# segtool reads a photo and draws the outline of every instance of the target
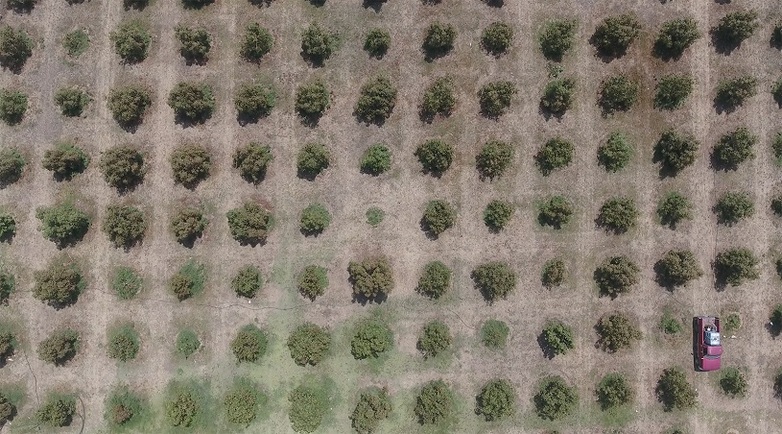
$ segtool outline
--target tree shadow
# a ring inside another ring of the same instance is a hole
[[[249,0],[249,3],[255,6],[260,7],[270,7],[274,0]]]
[[[718,95],[716,95],[713,100],[713,107],[717,114],[730,114],[736,111],[740,106],[740,104],[734,104],[723,101],[723,98]]]
[[[200,10],[214,3],[214,0],[182,0],[182,4],[184,9],[189,10]]]
[[[239,125],[244,127],[251,124],[257,124],[261,119],[266,117],[268,115],[255,114],[241,113],[237,113],[236,120]]]
[[[421,48],[422,53],[423,51],[425,61],[428,63],[432,63],[436,60],[446,56],[453,50],[453,46],[443,48],[433,49],[435,48],[426,47],[425,41]]]
[[[30,14],[35,7],[35,2],[25,3],[17,3],[15,4],[10,1],[7,4],[7,9],[11,10],[18,14]]]
[[[662,154],[662,150],[657,146],[654,147],[652,161],[655,164],[659,163],[660,167],[658,171],[658,177],[662,180],[675,177],[679,174],[680,170],[667,163],[665,158]]]
[[[362,6],[366,9],[370,9],[374,11],[375,13],[379,13],[383,5],[387,0],[363,0]]]
[[[727,162],[722,160],[717,157],[714,151],[711,151],[709,157],[709,164],[712,169],[716,171],[728,172],[732,171],[736,171],[738,168],[738,164]]]
[[[537,342],[540,348],[544,355],[548,360],[552,360],[556,355],[553,349],[546,343],[545,339],[544,332],[541,332],[537,337]]]
[[[544,121],[548,121],[553,118],[557,120],[558,122],[562,122],[563,117],[567,111],[567,110],[560,112],[555,112],[545,107],[543,101],[541,100],[538,106],[538,114],[544,117]]]
[[[125,10],[128,11],[132,9],[139,11],[143,11],[149,4],[149,0],[123,0],[123,5]]]
[[[595,56],[604,63],[609,63],[622,57],[626,55],[627,49],[625,48],[620,50],[612,51],[606,51],[600,48],[598,45],[595,34],[593,34],[588,41],[590,45],[592,45],[595,50]]]
[[[660,286],[670,293],[674,292],[677,286],[669,279],[665,277],[664,264],[662,260],[658,260],[653,266],[653,270],[655,273],[655,282]]]
[[[193,116],[189,116],[183,113],[179,112],[175,112],[175,123],[185,128],[190,128],[198,126],[203,124],[211,118],[212,114],[212,109],[206,110]]]
[[[309,0],[309,3],[314,6],[317,7],[321,7],[325,4],[326,0]]]
[[[725,55],[729,55],[735,50],[741,47],[742,43],[742,40],[737,41],[725,36],[720,34],[714,27],[709,31],[710,35],[712,44],[715,48],[715,51],[719,54]]]
[[[656,41],[653,48],[652,53],[654,56],[666,62],[672,61],[676,61],[680,60],[685,50],[675,50],[664,48],[659,41]]]
[[[236,240],[242,246],[249,246],[254,248],[258,246],[262,247],[267,243],[267,239],[264,235],[264,237],[246,237]]]
[[[714,285],[716,292],[724,292],[729,284],[728,280],[731,274],[731,270],[719,266],[716,261],[712,261],[710,264],[715,277],[715,281]]]
[[[117,124],[126,132],[131,134],[135,134],[138,130],[138,129],[143,123],[143,118],[141,118],[136,120],[128,122],[123,122],[117,121]]]
[[[357,123],[367,125],[374,125],[380,127],[384,125],[386,121],[386,117],[382,116],[368,116],[360,114],[354,110],[354,115],[357,121]]]
[[[420,228],[428,239],[433,241],[438,239],[439,238],[439,234],[435,233],[427,222],[426,222],[424,217],[422,217],[419,221],[419,226]]]
[[[323,115],[322,113],[312,114],[306,114],[299,112],[298,114],[302,124],[310,128],[314,128],[318,126],[321,119]]]
[[[505,3],[504,0],[482,0],[485,4],[491,7],[499,8],[503,7]]]
[[[326,59],[325,57],[317,55],[313,55],[306,53],[302,50],[300,51],[300,55],[305,62],[311,67],[315,68],[319,68],[323,67]]]
[[[7,232],[0,236],[0,243],[6,243],[10,245],[13,244],[13,240],[16,234],[16,233],[15,229],[14,231]]]

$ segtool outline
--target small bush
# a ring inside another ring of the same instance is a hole
[[[199,183],[205,180],[209,176],[212,164],[210,153],[206,148],[200,145],[192,144],[184,144],[175,148],[170,157],[170,162],[175,182],[191,189],[195,188]]]
[[[323,205],[315,203],[310,205],[302,211],[300,218],[300,231],[307,236],[314,235],[316,236],[322,233],[329,225],[331,221],[331,216],[326,208]]]
[[[566,140],[559,138],[552,138],[543,145],[535,156],[536,164],[541,173],[545,176],[551,174],[554,170],[566,167],[571,163],[575,149],[573,144]]]
[[[304,323],[298,327],[292,332],[287,341],[287,346],[294,361],[298,366],[318,365],[325,357],[329,351],[331,344],[331,337],[327,329],[311,323]]]
[[[719,82],[717,87],[714,101],[720,110],[732,111],[741,106],[747,99],[757,95],[757,89],[758,81],[755,77],[749,76],[742,76],[737,78],[722,80]]]
[[[211,117],[215,107],[215,100],[211,86],[203,83],[180,82],[170,91],[168,99],[168,104],[174,111],[176,117],[183,122],[188,123],[203,123]]]
[[[541,108],[550,114],[555,116],[560,117],[572,106],[574,100],[575,86],[575,80],[568,78],[563,79],[556,79],[548,83],[544,89],[540,102]]]
[[[203,291],[206,278],[206,271],[204,266],[191,259],[182,266],[172,277],[169,281],[169,290],[176,296],[179,301],[183,301],[196,295]]]
[[[506,23],[502,22],[494,22],[485,28],[481,36],[481,46],[489,53],[496,56],[503,54],[511,47],[514,34],[512,27]]]
[[[379,59],[383,57],[387,52],[390,46],[391,40],[390,33],[384,29],[374,28],[369,31],[366,36],[363,48],[372,57]]]
[[[509,331],[509,329],[506,323],[502,321],[492,319],[484,322],[483,326],[481,327],[480,334],[481,342],[487,347],[495,350],[505,348]]]
[[[126,386],[120,386],[113,390],[108,397],[106,404],[106,411],[104,417],[109,424],[116,427],[123,426],[128,426],[136,421],[141,415],[143,411],[142,406],[142,402],[140,398]]]
[[[471,276],[477,288],[488,302],[491,303],[500,299],[504,299],[515,290],[517,278],[515,272],[505,263],[495,261],[482,264],[477,267],[472,271]]]
[[[267,29],[256,23],[252,23],[246,28],[240,51],[240,55],[249,62],[260,62],[263,57],[270,52],[274,42],[274,39]]]
[[[566,277],[567,271],[565,263],[562,259],[556,258],[547,261],[544,265],[541,274],[541,282],[546,288],[550,289],[553,287],[562,285],[564,282]]]
[[[62,395],[50,393],[42,405],[35,411],[35,419],[40,423],[52,428],[58,428],[70,425],[76,412],[76,399],[70,395]]]
[[[476,404],[475,413],[483,416],[486,421],[492,421],[504,419],[514,414],[516,401],[516,394],[515,390],[509,381],[504,379],[494,379],[487,382],[476,397]]]
[[[378,257],[358,262],[351,261],[348,266],[349,280],[353,288],[353,294],[354,298],[364,298],[370,301],[374,300],[381,301],[385,298],[392,289],[394,285],[393,275],[391,267],[386,258],[382,257]]]
[[[380,125],[391,116],[396,103],[397,91],[388,78],[384,76],[377,76],[368,80],[360,89],[360,95],[354,108],[354,113],[359,121],[368,124],[372,123]]]
[[[57,142],[53,148],[46,150],[42,161],[42,166],[47,170],[52,172],[56,180],[60,181],[65,180],[70,180],[78,174],[84,172],[89,164],[90,159],[86,152],[81,148],[69,142]]]
[[[544,352],[551,357],[558,355],[563,355],[575,348],[574,336],[571,328],[563,323],[558,321],[554,321],[546,324],[541,334],[541,341],[544,347]]]
[[[7,89],[0,89],[0,120],[2,120],[9,125],[15,125],[21,123],[28,108],[28,99],[27,95],[21,92]]]
[[[735,170],[742,163],[754,157],[753,147],[758,143],[758,137],[750,133],[748,129],[744,127],[740,127],[735,130],[722,136],[718,142],[714,147],[713,156],[718,167]]]
[[[745,248],[737,248],[718,253],[713,264],[716,276],[718,282],[730,284],[732,286],[738,286],[745,281],[758,279],[759,275],[757,268],[759,261],[751,251]]]
[[[77,58],[89,48],[90,38],[84,29],[77,29],[68,33],[67,33],[63,39],[62,45],[66,52],[70,57]]]
[[[288,399],[290,403],[289,418],[293,430],[298,433],[311,433],[316,431],[320,425],[329,405],[327,396],[321,391],[301,385],[289,393]]]
[[[490,231],[496,233],[502,231],[512,218],[514,211],[514,206],[510,202],[499,200],[493,200],[487,204],[483,214],[483,221]]]
[[[723,370],[719,382],[722,392],[726,395],[732,398],[745,397],[748,389],[748,383],[743,373],[738,368],[730,367]]]
[[[260,118],[268,116],[276,104],[276,93],[270,86],[266,86],[262,84],[245,84],[240,87],[237,92],[234,99],[234,104],[239,118],[242,123],[247,122],[257,122]]]
[[[624,168],[629,162],[633,154],[633,146],[627,137],[623,134],[618,132],[613,132],[609,137],[605,143],[599,147],[597,153],[598,163],[602,166],[609,172],[616,172]]]
[[[302,271],[297,280],[297,287],[301,295],[313,301],[319,296],[323,295],[328,284],[327,270],[325,268],[313,265],[309,265]]]
[[[675,229],[677,224],[684,220],[688,220],[692,219],[692,205],[686,197],[677,192],[668,192],[660,201],[657,208],[657,213],[661,224],[668,226],[672,229]]]
[[[47,338],[40,342],[37,351],[39,359],[45,362],[53,364],[56,366],[62,366],[76,355],[80,337],[78,332],[71,329],[59,329],[54,332]]]
[[[655,390],[657,398],[663,405],[665,411],[671,411],[675,409],[684,410],[694,407],[696,404],[698,393],[687,380],[684,372],[678,367],[665,369],[659,379]]]
[[[265,177],[268,166],[273,159],[270,147],[254,142],[252,142],[247,145],[236,150],[233,155],[233,167],[238,170],[243,179],[250,183],[257,184],[261,182]]]
[[[699,145],[692,135],[681,135],[673,130],[668,130],[663,132],[654,149],[654,161],[661,163],[662,167],[661,171],[672,174],[674,176],[680,171],[694,163]]]
[[[60,108],[61,114],[70,117],[78,117],[82,115],[85,108],[92,100],[90,96],[84,91],[76,87],[62,87],[54,94],[54,103]]]
[[[139,21],[134,20],[120,24],[115,30],[110,33],[110,39],[118,56],[126,63],[132,64],[141,62],[147,58],[152,38],[147,27]]]
[[[210,34],[203,28],[196,28],[180,25],[175,28],[175,36],[180,44],[180,55],[189,63],[204,64],[208,60],[208,56],[211,49],[212,39]]]
[[[141,243],[147,228],[147,224],[143,212],[137,208],[132,206],[110,205],[107,209],[105,218],[102,225],[102,229],[114,246],[118,248],[129,248]]]
[[[359,324],[351,340],[351,353],[355,359],[359,360],[369,358],[377,358],[380,354],[390,350],[393,345],[393,334],[389,328],[384,324],[377,320],[367,320]]]
[[[385,213],[382,209],[375,207],[370,207],[365,214],[367,218],[367,223],[374,227],[380,224],[384,220]]]
[[[654,48],[657,55],[665,59],[679,58],[687,48],[693,44],[701,35],[697,27],[697,22],[692,18],[679,18],[667,21],[662,26],[655,42]]]
[[[257,418],[261,406],[265,401],[265,396],[259,391],[257,386],[249,380],[241,378],[236,378],[232,387],[224,394],[223,405],[226,419],[231,423],[243,426],[247,426]]]
[[[747,11],[738,11],[726,14],[711,30],[716,39],[718,44],[728,51],[739,47],[743,41],[751,36],[760,25],[757,20],[759,15],[752,9]]]
[[[694,82],[693,78],[687,75],[680,75],[671,74],[661,77],[656,86],[656,93],[654,99],[654,107],[663,110],[674,110],[682,107],[687,98],[691,95],[694,86]]]
[[[424,172],[429,173],[439,177],[450,168],[454,158],[454,147],[449,143],[439,140],[428,140],[421,145],[416,149],[415,154],[422,166]]]
[[[452,338],[449,327],[441,321],[435,320],[426,324],[423,329],[417,340],[416,347],[426,358],[435,357],[449,349],[452,343]]]
[[[377,176],[389,170],[391,165],[391,153],[387,146],[379,143],[371,146],[366,150],[362,156],[360,164],[361,172],[375,176]]]
[[[5,241],[10,241],[15,236],[16,232],[16,221],[12,215],[8,213],[4,212],[0,212],[0,242]]]
[[[0,268],[0,306],[7,305],[10,297],[11,293],[15,291],[16,283],[15,276],[10,272],[1,267]]]
[[[229,210],[226,215],[228,220],[229,227],[232,237],[243,245],[246,244],[253,246],[265,242],[271,223],[271,214],[260,205],[253,202],[246,202],[240,207]]]
[[[595,392],[602,409],[605,410],[612,409],[627,404],[633,401],[635,393],[626,377],[619,373],[609,373],[604,376],[598,384]]]
[[[433,200],[428,202],[423,214],[421,221],[422,227],[428,234],[434,238],[438,237],[446,230],[452,227],[456,221],[456,210],[452,205],[445,201],[441,200]]]
[[[754,213],[754,204],[748,193],[744,192],[727,192],[720,197],[714,207],[713,210],[717,217],[718,223],[728,226],[731,226],[746,218],[751,217]]]
[[[312,180],[324,170],[329,167],[331,155],[329,151],[324,145],[317,143],[308,143],[300,150],[297,156],[297,166],[298,176],[304,178]]]
[[[331,93],[322,81],[317,80],[308,84],[301,85],[297,90],[295,100],[295,109],[301,117],[314,123],[318,119],[321,117],[331,104]]]
[[[639,85],[623,75],[617,75],[604,80],[601,84],[600,94],[598,102],[604,114],[612,114],[619,111],[629,111],[638,99]]]
[[[450,387],[443,381],[438,379],[430,381],[423,386],[416,399],[416,404],[414,408],[414,412],[420,424],[424,425],[431,424],[440,424],[455,414],[455,400],[454,395]]]
[[[422,118],[426,121],[432,121],[436,115],[447,117],[451,115],[455,107],[457,100],[455,94],[455,86],[452,78],[445,76],[436,79],[424,92],[420,112]]]
[[[389,416],[392,410],[392,402],[386,388],[381,389],[376,387],[373,387],[361,393],[357,404],[350,417],[353,429],[360,434],[371,434],[376,431],[381,421]]]
[[[0,150],[0,188],[1,188],[14,183],[21,178],[26,162],[21,153],[15,148],[4,148]]]
[[[237,296],[250,299],[256,296],[258,292],[262,289],[263,283],[262,275],[259,269],[254,266],[249,265],[240,269],[231,281],[231,286]]]
[[[15,405],[11,402],[5,394],[0,393],[0,426],[4,426],[7,422],[14,418],[17,413],[17,409]]]
[[[598,322],[595,328],[599,337],[597,344],[606,352],[613,353],[621,349],[628,348],[636,341],[641,339],[642,335],[640,330],[626,317],[621,314],[617,313],[602,317]]]
[[[138,86],[128,86],[112,89],[109,93],[108,102],[108,106],[116,122],[124,128],[133,128],[142,122],[145,113],[152,103],[151,94],[149,90]]]
[[[597,220],[598,225],[617,234],[623,233],[631,228],[636,226],[638,218],[640,214],[636,207],[634,200],[624,197],[615,197],[608,200],[601,206]]]
[[[302,56],[310,63],[315,66],[322,66],[325,61],[336,51],[339,40],[338,35],[323,28],[318,23],[313,23],[303,32],[301,44]]]
[[[201,346],[201,343],[196,333],[192,330],[188,329],[184,329],[178,333],[175,346],[176,348],[176,352],[186,359],[196,353]]]
[[[117,267],[111,281],[111,288],[121,300],[129,300],[135,297],[143,288],[143,279],[133,268],[121,266],[123,267]]]
[[[614,298],[621,294],[629,292],[633,286],[639,284],[639,277],[640,269],[635,263],[625,256],[614,256],[606,259],[597,267],[594,273],[594,279],[599,289],[601,295],[607,296]]]
[[[125,362],[135,359],[140,348],[140,338],[133,325],[126,325],[111,329],[108,333],[107,353],[110,358]]]
[[[444,56],[450,52],[453,48],[453,44],[456,38],[456,29],[451,25],[435,21],[427,28],[422,47],[427,59],[432,59]]]
[[[590,41],[600,55],[608,57],[620,57],[624,55],[631,44],[640,35],[641,25],[635,15],[626,14],[609,17],[603,20],[597,27]]]
[[[723,319],[722,326],[722,330],[725,334],[729,334],[734,332],[740,329],[742,325],[741,318],[738,313],[730,313]]]
[[[494,119],[498,118],[505,113],[511,104],[513,96],[517,93],[516,87],[509,81],[495,81],[487,84],[481,87],[478,94],[481,112],[484,116]]]
[[[549,60],[560,62],[565,54],[570,51],[574,44],[577,25],[576,20],[553,20],[546,23],[538,36],[538,43],[543,54]]]
[[[578,404],[578,396],[575,387],[570,387],[560,376],[550,376],[543,379],[533,399],[536,408],[536,412],[540,418],[548,420],[556,420],[561,419],[569,415],[574,411]]]
[[[29,57],[31,57],[34,44],[28,33],[23,30],[14,28],[6,25],[0,28],[0,66],[9,70],[15,73],[20,73]]]
[[[58,248],[62,248],[73,245],[82,239],[90,227],[91,220],[87,213],[75,207],[70,202],[48,207],[44,207],[36,209],[36,216],[41,222],[39,229],[45,238],[55,243]]]
[[[667,309],[665,309],[662,316],[660,320],[659,327],[666,335],[674,335],[682,332],[683,328],[682,323]]]
[[[176,214],[172,216],[170,223],[170,229],[176,240],[185,245],[192,245],[196,239],[201,237],[209,222],[200,209],[196,208],[181,208]]]
[[[538,220],[540,224],[550,226],[556,229],[560,229],[569,223],[575,211],[573,203],[568,199],[562,196],[553,196],[541,203],[538,209]]]
[[[669,250],[655,265],[654,269],[657,275],[658,282],[665,286],[675,287],[676,286],[684,286],[690,281],[701,277],[703,273],[693,253],[688,250]]]
[[[420,294],[433,299],[438,299],[447,292],[451,285],[451,281],[452,271],[446,265],[439,261],[434,261],[426,264],[416,286],[416,291]]]
[[[265,332],[252,324],[248,324],[241,328],[230,344],[231,350],[238,362],[244,362],[257,363],[265,354],[268,344],[268,340]]]
[[[197,392],[193,386],[180,385],[176,385],[169,391],[169,396],[165,403],[165,413],[167,422],[170,426],[177,427],[187,428],[192,426],[196,423],[196,419],[203,410],[202,405],[197,394]]]

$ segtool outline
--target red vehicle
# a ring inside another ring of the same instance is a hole
[[[703,371],[715,371],[720,369],[721,365],[721,357],[723,350],[721,345],[720,324],[719,317],[701,316],[693,318],[694,336],[695,341],[694,346],[694,353],[696,370]]]

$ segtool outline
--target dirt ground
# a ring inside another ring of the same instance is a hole
[[[0,22],[24,28],[37,40],[35,52],[21,75],[0,72],[0,86],[21,88],[30,95],[31,109],[20,126],[0,125],[0,146],[20,146],[30,162],[22,181],[0,191],[0,204],[18,217],[18,232],[11,245],[0,245],[0,259],[16,273],[19,286],[8,307],[0,307],[0,319],[20,326],[24,350],[0,371],[0,384],[23,384],[27,395],[18,418],[0,432],[33,432],[32,414],[49,390],[73,391],[80,396],[79,417],[66,432],[105,432],[104,399],[116,384],[126,383],[146,396],[154,414],[140,432],[163,430],[163,392],[171,379],[195,379],[210,384],[214,415],[222,414],[221,397],[235,375],[247,375],[261,383],[270,399],[264,419],[248,427],[248,432],[289,432],[287,393],[301,382],[320,377],[334,380],[333,407],[319,432],[348,432],[358,390],[373,384],[386,385],[394,397],[394,411],[379,432],[419,431],[411,411],[418,388],[429,379],[445,378],[461,396],[458,419],[446,431],[523,433],[557,429],[564,433],[598,433],[616,427],[628,433],[658,432],[681,426],[693,433],[780,433],[780,400],[773,399],[771,385],[782,351],[764,328],[772,304],[782,301],[773,265],[780,251],[779,224],[767,206],[778,189],[778,168],[768,147],[781,116],[768,91],[782,65],[782,56],[767,43],[778,14],[774,2],[753,0],[723,4],[706,0],[645,1],[507,1],[500,9],[476,0],[443,0],[440,5],[426,5],[417,0],[390,0],[377,12],[355,0],[329,0],[319,9],[302,0],[277,0],[261,9],[242,0],[219,0],[200,11],[184,10],[178,2],[154,0],[144,11],[126,11],[119,0],[91,0],[70,6],[64,0],[41,0],[30,14],[16,14],[2,8]],[[33,273],[62,253],[40,235],[35,209],[67,197],[90,211],[94,222],[83,242],[64,251],[81,263],[90,283],[75,306],[56,311],[32,298]],[[750,386],[746,399],[728,399],[718,391],[716,374],[693,373],[689,336],[666,340],[657,325],[666,305],[687,321],[692,315],[739,310],[744,326],[725,341],[725,365],[746,368]],[[548,18],[577,17],[579,42],[563,62],[564,76],[577,79],[577,102],[561,121],[544,119],[538,112],[539,95],[549,77],[534,35]],[[377,253],[387,255],[394,268],[395,287],[387,302],[377,307],[351,303],[347,262]],[[151,168],[141,188],[121,197],[103,181],[96,163],[102,151],[121,142],[142,146]],[[596,58],[587,38],[606,15],[633,10],[645,28],[626,56],[608,63]],[[166,101],[170,89],[185,79],[213,85],[219,107],[205,125],[187,128],[177,125]],[[243,247],[231,239],[224,213],[251,198],[271,204],[276,224],[265,246]],[[661,179],[651,157],[653,143],[668,126],[691,132],[701,143],[696,163],[675,178]],[[351,115],[362,82],[378,73],[389,75],[399,91],[395,112],[383,127],[359,125]],[[335,335],[335,353],[318,368],[298,368],[289,357],[284,339],[304,320],[330,326]],[[563,421],[547,424],[535,416],[531,400],[538,380],[557,373],[579,388],[579,412]],[[118,202],[142,206],[150,224],[142,245],[125,252],[112,247],[99,227],[107,206]],[[388,319],[395,334],[396,350],[376,364],[354,361],[348,351],[354,322],[371,314]],[[599,298],[591,276],[597,264],[614,253],[628,255],[644,270],[641,282],[631,293],[614,300]],[[138,82],[151,88],[154,101],[138,131],[129,133],[116,126],[105,104],[110,88]],[[718,252],[733,246],[749,247],[761,257],[761,279],[717,292],[710,264]],[[710,149],[720,136],[742,124],[761,137],[755,159],[733,172],[717,172],[709,166]],[[649,54],[660,23],[684,15],[695,17],[704,36],[678,61],[662,62]],[[214,162],[211,177],[192,192],[174,184],[168,161],[172,149],[185,141],[208,146]],[[730,56],[716,53],[706,33],[726,12],[753,7],[761,16],[760,29]],[[706,275],[671,294],[654,283],[652,265],[670,248],[688,248],[695,253]],[[475,395],[489,378],[509,378],[517,389],[518,414],[503,423],[484,423],[473,412]],[[72,182],[56,183],[40,164],[44,151],[60,138],[75,139],[91,153],[93,164]],[[645,337],[635,348],[610,355],[595,348],[594,324],[604,313],[624,311],[637,321]],[[519,275],[517,290],[507,300],[486,306],[468,276],[475,265],[492,260],[507,261]],[[273,83],[279,97],[276,109],[257,124],[238,125],[232,98],[238,85],[257,79]],[[122,66],[109,41],[109,33],[122,21],[139,18],[150,26],[154,38],[148,59],[136,66]],[[600,80],[623,71],[643,83],[640,102],[629,112],[604,119],[595,103]],[[653,392],[662,369],[680,365],[699,391],[697,410],[664,413]],[[425,125],[417,117],[421,93],[435,78],[448,74],[457,84],[459,103],[453,116]],[[604,199],[621,194],[635,198],[642,216],[638,226],[623,236],[610,235],[594,227],[594,219]],[[594,401],[595,382],[612,370],[627,373],[637,392],[635,405],[617,414],[603,415]],[[311,68],[300,57],[300,31],[314,20],[340,33],[342,46],[323,68]],[[305,127],[292,111],[297,85],[321,78],[333,92],[333,104],[316,128]],[[270,145],[275,156],[266,180],[256,187],[244,182],[231,167],[232,151],[252,140]],[[651,108],[655,79],[670,72],[691,72],[697,88],[684,108],[665,114]],[[36,357],[36,345],[56,327],[67,325],[83,333],[79,355],[64,368],[48,366]],[[208,211],[211,224],[192,250],[178,245],[168,231],[169,216],[183,203],[201,203]],[[760,93],[733,114],[718,114],[711,104],[718,79],[748,73],[760,79]],[[259,366],[236,365],[228,347],[235,332],[246,323],[259,323],[271,333],[270,352]],[[488,139],[506,139],[517,147],[511,173],[492,183],[479,180],[473,157]],[[204,26],[213,34],[213,48],[206,66],[185,66],[173,33],[178,22]],[[751,190],[757,209],[755,216],[731,228],[717,225],[711,210],[717,196],[731,188]],[[455,165],[440,179],[421,174],[413,150],[427,138],[443,138],[457,145]],[[511,80],[520,89],[509,112],[497,122],[479,116],[476,91],[492,80]],[[106,331],[112,324],[132,320],[143,340],[139,359],[121,366],[106,357]],[[439,361],[424,361],[415,348],[415,339],[425,321],[443,319],[455,335],[455,349]],[[180,303],[165,289],[169,278],[191,257],[207,266],[207,290],[195,299]],[[628,169],[608,175],[595,162],[596,149],[613,130],[631,136],[637,149]],[[438,259],[454,269],[452,293],[438,303],[425,300],[414,291],[422,264]],[[695,204],[695,218],[674,232],[657,224],[654,212],[659,198],[670,189],[685,192]],[[543,178],[532,158],[544,141],[557,134],[576,143],[575,161],[567,168]],[[577,203],[576,220],[559,233],[539,226],[535,218],[537,201],[561,192]],[[458,224],[433,242],[417,225],[427,200],[444,197],[458,206]],[[453,23],[459,31],[452,55],[426,63],[419,49],[425,27],[434,19]],[[548,361],[535,341],[545,321],[560,318],[576,330],[576,350]],[[331,167],[313,182],[296,178],[295,154],[302,145],[313,140],[327,144],[334,157]],[[256,20],[272,32],[276,45],[259,66],[241,61],[237,48],[245,27]],[[95,99],[82,119],[64,119],[51,101],[55,90],[73,83],[87,88]],[[497,19],[511,23],[516,31],[512,52],[496,60],[479,49],[480,31]],[[147,287],[135,301],[119,302],[109,289],[110,273],[121,264],[141,269]],[[295,274],[312,262],[328,268],[330,285],[325,295],[312,303],[299,297],[294,287]],[[233,296],[229,280],[247,263],[261,267],[267,280],[261,294],[249,304]],[[358,159],[367,146],[384,141],[394,152],[391,173],[375,178],[358,173]],[[318,238],[306,238],[298,232],[298,213],[311,202],[323,202],[334,216],[331,226]],[[481,221],[483,208],[494,197],[511,201],[518,206],[508,229],[490,235]],[[496,354],[479,345],[478,327],[490,317],[505,320],[512,330],[508,349]],[[184,325],[199,330],[205,348],[192,361],[178,360],[172,347],[177,333]],[[392,47],[383,60],[369,59],[361,49],[366,30],[379,25],[392,33]],[[565,258],[570,275],[564,288],[542,289],[538,276],[544,262],[558,256]],[[67,31],[86,27],[92,41],[89,50],[75,61],[67,59],[60,42]],[[365,211],[375,205],[387,214],[377,229],[365,224]],[[227,430],[219,418],[201,433]]]

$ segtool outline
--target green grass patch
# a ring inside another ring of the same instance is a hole
[[[89,37],[84,29],[77,29],[65,35],[63,42],[63,46],[68,55],[75,58],[80,56],[82,54],[89,48],[90,42]]]

